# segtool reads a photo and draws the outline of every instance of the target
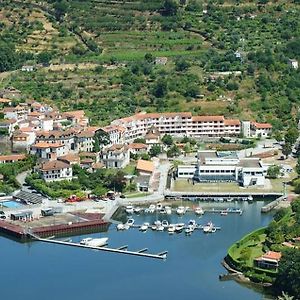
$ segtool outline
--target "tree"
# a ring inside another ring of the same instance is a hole
[[[186,71],[190,66],[190,65],[184,58],[180,58],[176,60],[175,63],[175,70],[179,72]]]
[[[145,138],[137,138],[135,139],[134,139],[133,143],[139,143],[146,144],[146,142]]]
[[[167,81],[161,79],[157,81],[152,90],[153,95],[158,98],[162,98],[166,96],[168,92],[168,88]]]
[[[290,143],[285,143],[282,148],[282,153],[287,157],[292,151],[292,147]]]
[[[58,21],[60,21],[66,13],[68,8],[68,5],[66,1],[64,0],[60,0],[56,2],[55,2],[54,6],[55,12],[55,16]]]
[[[167,156],[170,157],[174,157],[180,155],[181,151],[180,153],[180,150],[177,145],[174,144],[167,152]]]
[[[38,63],[40,63],[44,65],[48,65],[50,62],[52,58],[52,53],[45,51],[42,52],[37,55],[37,59]]]
[[[163,12],[162,10],[163,15],[169,16],[173,16],[177,14],[178,8],[178,3],[174,0],[165,0],[163,6]]]
[[[275,165],[271,166],[270,166],[267,171],[267,173],[268,177],[274,179],[278,177],[280,173],[280,167]]]
[[[173,144],[173,139],[171,135],[166,134],[162,137],[162,141],[165,145],[170,146]]]
[[[292,296],[298,297],[300,294],[300,251],[297,249],[290,248],[285,250],[280,261],[278,270],[278,274],[275,281],[274,285],[280,292],[284,291],[285,292]]]
[[[160,146],[158,145],[154,145],[150,148],[149,153],[149,154],[152,158],[154,156],[158,156],[162,151]]]
[[[285,135],[284,140],[285,138],[285,142],[291,144],[289,145],[293,145],[296,141],[299,135],[298,129],[296,127],[292,127],[290,128],[289,128]]]
[[[295,169],[297,173],[299,177],[300,175],[300,155],[297,160],[297,164],[295,168]]]
[[[94,151],[98,152],[99,150],[100,152],[101,147],[104,146],[108,145],[111,141],[110,142],[109,134],[106,132],[102,130],[100,130],[96,132],[94,138]]]

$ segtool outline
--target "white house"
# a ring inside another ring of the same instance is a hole
[[[54,161],[49,161],[44,163],[39,170],[42,178],[47,182],[57,181],[66,180],[72,180],[72,166],[62,161],[56,160],[52,160]]]
[[[297,70],[299,66],[298,61],[295,59],[289,59],[289,61],[288,61],[290,66],[294,69]]]
[[[272,131],[272,125],[268,123],[265,123],[251,122],[251,136],[254,137],[267,137],[271,135]]]
[[[107,169],[108,168],[123,168],[127,165],[128,165],[130,161],[130,157],[129,150],[128,146],[123,144],[118,144],[111,146],[108,148],[104,149],[101,155],[102,162],[103,162]]]
[[[65,145],[58,143],[57,143],[37,142],[31,146],[31,154],[36,156],[37,158],[47,160],[55,160],[59,157],[63,156],[67,154],[67,150]]]

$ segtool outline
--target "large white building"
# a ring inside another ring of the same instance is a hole
[[[265,185],[265,169],[258,158],[249,158],[239,159],[235,153],[230,153],[224,152],[220,153],[215,151],[199,151],[197,164],[191,165],[179,165],[177,171],[178,178],[189,178],[199,182],[217,182],[221,181],[226,182],[237,182],[243,186],[250,186],[254,185],[261,186]]]
[[[150,128],[156,128],[161,135],[168,134],[174,137],[181,137],[186,136],[194,138],[200,138],[204,139],[209,138],[214,138],[235,136],[239,136],[242,132],[242,125],[239,119],[227,119],[223,116],[194,116],[189,112],[176,112],[172,113],[139,113],[132,116],[115,120],[112,122],[110,127],[114,128],[113,135],[110,132],[110,136],[112,144],[117,141],[117,137],[122,136],[124,142],[129,143],[133,141],[134,139],[144,137]],[[247,135],[251,136],[257,136],[260,134],[265,137],[269,135],[272,127],[270,124],[251,122],[250,123],[252,129]],[[264,132],[257,131],[257,123],[261,128],[264,127]],[[102,128],[107,131],[109,127]]]
[[[66,180],[72,180],[72,166],[62,161],[56,160],[51,161],[45,162],[39,170],[42,178],[47,182],[57,181]]]

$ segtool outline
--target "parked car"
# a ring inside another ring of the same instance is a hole
[[[0,211],[0,219],[6,219],[5,213],[2,211]]]

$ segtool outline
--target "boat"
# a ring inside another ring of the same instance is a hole
[[[143,223],[140,227],[139,230],[144,232],[145,231],[149,228],[150,224],[147,222]]]
[[[174,224],[170,224],[168,228],[168,233],[170,234],[174,234],[176,230],[176,228]]]
[[[158,220],[154,221],[154,222],[151,227],[152,230],[157,230],[158,227],[162,226],[161,221]]]
[[[108,238],[94,238],[96,239],[90,238],[86,238],[84,239],[79,243],[82,245],[84,245],[94,247],[101,247],[107,244]]]
[[[116,230],[125,230],[125,224],[119,223],[121,224],[118,224],[116,228],[118,229]]]
[[[133,226],[134,222],[135,222],[134,219],[131,218],[127,220],[126,224],[129,226]]]
[[[167,215],[171,215],[172,214],[172,210],[170,206],[165,206],[165,210]]]
[[[154,213],[156,208],[157,207],[153,204],[151,204],[148,209],[149,214],[150,213]]]
[[[156,231],[164,231],[165,227],[162,225],[158,225],[156,229]]]
[[[176,213],[179,215],[184,215],[185,213],[185,207],[181,206],[180,206],[176,209]]]
[[[212,232],[213,227],[214,227],[212,222],[208,222],[204,227],[203,225],[203,231],[204,233],[208,233]]]
[[[130,215],[134,213],[134,207],[131,205],[125,207],[127,208],[125,209],[126,213]]]
[[[185,230],[185,234],[187,235],[191,235],[194,231],[195,228],[193,226],[189,225]]]
[[[179,233],[183,231],[182,230],[184,229],[185,224],[183,223],[179,223],[175,225],[175,232]]]
[[[196,228],[197,226],[197,224],[195,220],[189,220],[188,225],[188,227],[191,227]]]
[[[195,208],[195,214],[198,215],[203,215],[204,213],[204,209],[203,211],[202,207],[198,206],[200,207]]]
[[[227,216],[228,214],[228,212],[226,211],[221,211],[220,215],[223,216]]]
[[[157,203],[156,206],[156,210],[159,211],[163,208],[163,205],[161,203]]]
[[[166,214],[166,210],[167,209],[163,208],[159,210],[159,213],[162,214]]]
[[[169,224],[167,220],[163,220],[161,224],[164,228],[168,228],[169,226]]]
[[[143,210],[141,208],[137,207],[135,208],[134,209],[134,213],[138,214]]]
[[[250,194],[247,198],[247,201],[252,202],[253,200],[252,194],[251,196]]]
[[[80,244],[85,245],[93,239],[91,238],[85,238],[81,240],[80,243]]]
[[[227,202],[232,202],[233,200],[232,196],[231,198],[230,196],[228,199],[227,197]]]

